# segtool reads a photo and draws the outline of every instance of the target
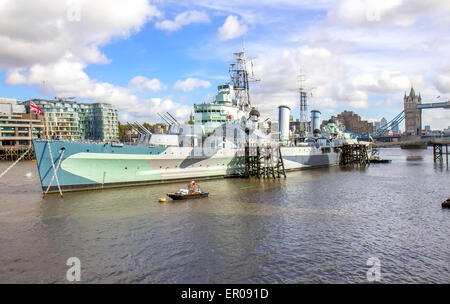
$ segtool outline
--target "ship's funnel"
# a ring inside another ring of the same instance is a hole
[[[279,124],[280,140],[281,142],[285,142],[289,141],[289,126],[290,110],[291,110],[288,106],[284,105],[280,105],[279,108]]]
[[[314,133],[321,133],[320,126],[320,118],[321,112],[317,110],[312,110],[311,113],[311,131]]]

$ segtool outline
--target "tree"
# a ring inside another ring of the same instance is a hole
[[[132,129],[130,125],[126,124],[121,124],[119,120],[119,140],[123,142],[124,136],[126,132],[127,131]]]
[[[189,121],[185,122],[187,124],[191,124],[191,125],[195,124],[194,116],[193,113],[191,113]]]
[[[145,128],[151,132],[153,126],[149,123],[148,122],[144,122],[143,125]]]

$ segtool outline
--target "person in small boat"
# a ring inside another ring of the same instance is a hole
[[[193,181],[188,185],[189,194],[191,194],[200,193],[201,191],[199,185]]]

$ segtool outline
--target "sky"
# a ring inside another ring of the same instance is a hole
[[[276,119],[279,104],[290,105],[294,116],[299,117],[299,77],[308,91],[310,109],[320,109],[323,120],[348,109],[371,121],[380,120],[383,116],[389,121],[403,110],[403,96],[413,88],[422,95],[422,102],[442,102],[450,99],[450,1],[432,0],[335,0],[198,0],[194,1],[102,0],[0,0],[0,96],[22,100],[33,98],[76,97],[78,101],[111,103],[118,108],[120,121],[161,122],[156,113],[169,112],[180,120],[187,120],[194,104],[211,100],[216,94],[218,85],[229,81],[228,68],[234,53],[244,48],[253,65],[252,72],[260,81],[251,84],[252,102],[264,116]],[[430,125],[432,129],[442,129],[450,126],[450,109],[423,110],[423,125]]]

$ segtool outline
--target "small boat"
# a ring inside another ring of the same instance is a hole
[[[450,197],[449,197],[445,200],[447,201],[442,202],[441,206],[443,207],[441,208],[450,208]]]
[[[179,189],[179,191],[174,193],[170,193],[166,195],[174,200],[192,199],[206,197],[210,194],[207,192],[203,192],[195,181],[193,181],[189,184],[187,189]]]
[[[402,144],[400,145],[401,149],[427,149],[427,143],[425,142],[421,143],[410,143]]]
[[[379,156],[377,155],[375,156],[370,159],[369,160],[370,163],[389,163],[393,160],[385,159],[383,159]]]
[[[406,160],[408,161],[412,161],[421,160],[423,159],[423,157],[419,155],[409,155],[411,156],[407,156]]]

